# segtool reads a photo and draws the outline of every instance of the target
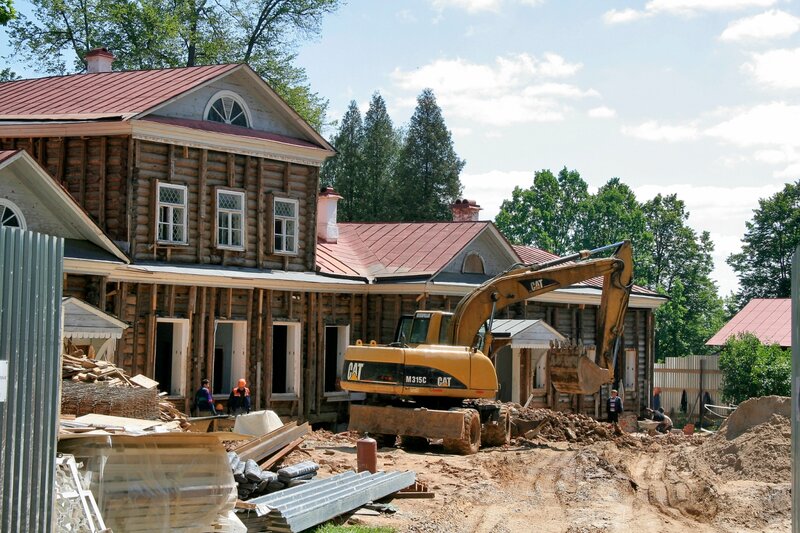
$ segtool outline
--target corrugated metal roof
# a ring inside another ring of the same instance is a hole
[[[89,113],[94,118],[126,118],[148,110],[197,86],[240,67],[239,63],[155,70],[127,71],[72,75],[22,80],[0,83],[0,120],[33,119],[59,120],[68,117],[86,118]]]
[[[711,346],[723,346],[728,338],[737,334],[747,332],[754,334],[763,344],[777,344],[784,347],[791,347],[791,299],[753,299],[705,344]]]
[[[470,242],[489,225],[488,221],[473,222],[390,223],[338,223],[339,235],[337,243],[319,242],[317,246],[318,265],[323,272],[345,275],[357,275],[368,277],[395,275],[433,275],[445,266]]]

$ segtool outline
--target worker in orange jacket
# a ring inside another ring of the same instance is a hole
[[[239,379],[237,386],[232,391],[229,397],[227,408],[228,415],[235,415],[249,413],[251,405],[250,400],[250,391],[246,384],[246,379]]]

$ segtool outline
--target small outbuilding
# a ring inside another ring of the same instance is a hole
[[[62,299],[63,333],[63,339],[69,339],[77,347],[83,349],[84,353],[94,353],[95,358],[107,360],[115,351],[117,341],[122,337],[124,330],[128,328],[128,324],[75,297],[67,297]]]

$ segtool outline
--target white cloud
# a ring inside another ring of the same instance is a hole
[[[499,126],[517,123],[558,121],[564,119],[571,109],[567,102],[600,96],[596,91],[553,80],[572,76],[583,66],[579,63],[570,63],[557,54],[547,53],[540,58],[527,54],[499,57],[491,64],[472,63],[462,59],[440,59],[412,71],[395,70],[391,75],[400,90],[416,93],[428,87],[433,88],[439,103],[448,115]],[[413,105],[409,97],[400,97],[404,103]]]
[[[603,15],[603,20],[608,24],[626,23],[661,14],[692,16],[704,12],[718,12],[733,11],[756,7],[768,7],[776,4],[778,0],[651,0],[645,5],[643,10],[628,9],[620,10],[610,10]]]
[[[637,126],[622,126],[622,133],[626,135],[644,140],[653,141],[678,142],[696,140],[699,136],[699,132],[694,124],[679,125],[666,125],[662,124],[657,121],[652,120],[643,123]]]
[[[721,40],[731,42],[745,40],[760,40],[778,38],[786,38],[800,31],[800,18],[779,10],[770,10],[755,16],[732,21],[720,36]]]
[[[738,281],[735,274],[725,262],[728,256],[741,250],[741,239],[745,231],[745,222],[752,218],[753,210],[757,208],[759,199],[769,197],[782,188],[782,184],[771,184],[748,187],[701,186],[690,184],[677,184],[673,185],[647,185],[632,188],[640,203],[653,198],[658,194],[676,194],[679,199],[683,200],[690,215],[688,224],[698,232],[708,231],[715,246],[713,256],[715,267],[712,277],[717,281],[721,294],[725,295],[738,289]]]
[[[500,11],[500,9],[505,2],[504,0],[431,0],[432,7],[440,11],[449,8],[463,9],[470,13],[476,13],[484,11]],[[536,6],[542,4],[545,0],[507,0],[511,2],[515,1],[519,4],[529,6]]]
[[[761,148],[800,147],[800,105],[792,105],[781,102],[757,105],[751,108],[744,108],[736,111],[731,118],[706,129],[704,133],[727,143],[742,147],[752,147]]]
[[[743,64],[742,69],[753,76],[757,82],[766,86],[781,89],[792,89],[800,87],[800,48],[793,49],[781,49],[771,50],[764,53],[753,53],[751,62]]]
[[[590,118],[612,118],[616,116],[616,112],[615,110],[605,106],[601,106],[596,108],[590,109],[587,113]]]
[[[454,127],[450,128],[450,130],[453,135],[456,136],[462,137],[471,135],[474,131],[470,128],[466,127]]]

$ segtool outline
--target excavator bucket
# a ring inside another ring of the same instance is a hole
[[[586,356],[584,347],[580,344],[566,343],[551,343],[551,348],[548,353],[551,382],[558,392],[574,394],[593,394],[598,391],[603,384],[608,383],[612,380],[610,371],[597,365]]]

